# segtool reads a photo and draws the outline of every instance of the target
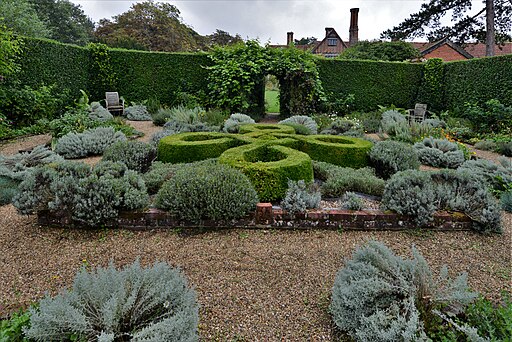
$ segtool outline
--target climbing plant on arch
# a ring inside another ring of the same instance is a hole
[[[280,84],[280,103],[282,116],[310,114],[323,96],[323,92],[315,59],[313,55],[297,49],[289,48],[272,48],[268,46],[262,47],[258,41],[251,40],[234,46],[215,48],[209,56],[213,62],[213,66],[207,67],[210,71],[208,82],[211,105],[235,112],[247,113],[256,119],[263,115],[263,110],[264,75],[271,74],[276,76]]]
[[[371,142],[353,137],[322,135],[312,135],[308,136],[298,135],[289,132],[289,126],[277,125],[254,124],[240,127],[245,134],[235,134],[211,132],[202,132],[184,133],[168,136],[161,139],[158,148],[158,159],[164,162],[175,163],[184,163],[202,160],[210,158],[219,158],[219,162],[239,169],[248,176],[255,187],[261,201],[273,201],[283,198],[286,192],[288,180],[298,180],[313,181],[312,160],[323,161],[346,167],[360,168],[366,166],[368,162],[367,152],[373,147]]]

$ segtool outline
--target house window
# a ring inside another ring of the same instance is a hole
[[[330,58],[336,58],[338,55],[339,54],[327,53],[323,55],[325,56],[323,57]]]
[[[328,43],[328,46],[337,46],[337,38],[329,38],[327,39]]]

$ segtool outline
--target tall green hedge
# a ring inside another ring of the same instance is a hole
[[[110,52],[113,66],[118,78],[117,91],[131,101],[138,101],[147,99],[151,97],[157,97],[162,103],[170,104],[174,102],[176,92],[182,91],[194,94],[201,91],[206,93],[208,71],[204,67],[211,63],[206,54],[202,53],[193,54],[187,53],[175,53],[153,52],[113,49]]]
[[[414,104],[422,79],[423,64],[417,64],[394,62],[363,61],[318,59],[319,74],[325,93],[331,92],[336,96],[356,95],[354,106],[356,110],[374,110],[379,105],[389,105],[393,104],[399,107],[412,108]]]
[[[46,85],[56,84],[57,88],[62,90],[69,89],[69,95],[72,99],[80,96],[79,89],[88,90],[89,86],[89,52],[85,48],[74,45],[65,44],[50,40],[23,37],[22,54],[19,59],[21,70],[15,77],[24,85],[35,87],[43,83]]]
[[[512,106],[512,55],[506,55],[489,58],[485,58],[445,63],[445,85],[446,92],[445,103],[447,108],[452,109],[460,106],[465,102],[477,102],[482,103],[490,99],[497,99],[502,103],[508,106]]]

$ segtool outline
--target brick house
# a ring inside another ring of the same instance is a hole
[[[358,16],[359,8],[353,8],[350,10],[351,14],[351,18],[349,32],[349,41],[345,42],[336,31],[333,27],[325,27],[325,36],[321,41],[317,41],[310,44],[300,45],[296,44],[295,48],[310,52],[314,54],[330,58],[336,57],[347,48],[358,42]],[[294,41],[294,32],[287,32],[287,45],[271,45],[271,47],[282,48],[290,46]]]
[[[411,44],[420,51],[421,56],[425,59],[436,58],[440,58],[445,61],[466,60],[468,59],[485,57],[486,53],[486,46],[482,43],[471,43],[465,46],[464,48],[457,44],[447,39],[443,39],[436,42],[412,42]],[[503,45],[495,45],[495,56],[510,54],[512,54],[512,42],[508,42]]]

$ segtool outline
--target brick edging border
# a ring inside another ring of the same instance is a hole
[[[143,212],[120,212],[118,218],[103,226],[108,227],[135,230],[144,230],[178,228],[238,228],[261,229],[290,229],[371,230],[378,231],[415,229],[419,227],[413,222],[415,217],[377,210],[368,210],[356,211],[344,210],[310,211],[292,215],[280,209],[272,208],[271,204],[259,203],[256,212],[250,214],[243,218],[234,220],[202,220],[198,222],[191,222],[179,220],[164,211],[152,208]],[[423,228],[433,230],[450,231],[471,230],[473,224],[470,218],[460,213],[436,212],[433,221]],[[79,228],[84,227],[78,223],[71,222],[69,217],[61,215],[48,211],[39,211],[37,216],[39,226],[65,226]]]

